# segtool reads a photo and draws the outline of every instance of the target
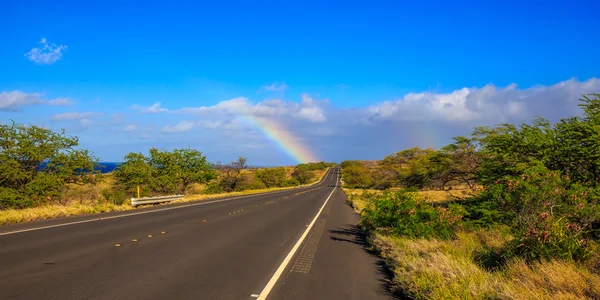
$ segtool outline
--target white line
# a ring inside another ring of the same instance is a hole
[[[335,187],[334,188],[316,215],[303,234],[285,258],[269,281],[265,287],[259,295],[258,300],[265,300],[271,291],[298,249],[308,234],[320,215],[335,190],[336,190],[339,178],[339,172],[336,177]]]
[[[230,201],[246,198],[259,196],[270,195],[287,192],[295,190],[294,188],[289,190],[279,191],[263,193],[253,194],[254,195],[240,196],[236,197],[210,201],[170,207],[148,211],[137,212],[114,216],[103,217],[71,222],[39,227],[31,228],[0,233],[0,236],[15,234],[26,232],[53,228],[73,225],[100,221],[121,218],[132,216],[154,213],[183,208],[197,206]],[[317,186],[326,181],[327,174],[323,179],[316,183],[310,186]]]

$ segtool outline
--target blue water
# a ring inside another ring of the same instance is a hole
[[[98,168],[101,172],[102,173],[108,173],[113,171],[116,170],[121,163],[119,162],[99,162],[100,168]]]

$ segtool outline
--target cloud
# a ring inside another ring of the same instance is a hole
[[[71,121],[75,120],[88,119],[99,116],[100,116],[104,115],[100,113],[86,112],[82,113],[78,112],[69,112],[65,113],[55,114],[51,117],[53,121]]]
[[[134,105],[130,107],[133,109],[139,109],[139,112],[143,114],[163,113],[168,111],[168,109],[163,108],[159,107],[161,106],[161,102],[157,102],[152,105],[148,107],[143,107],[138,105]]]
[[[34,93],[27,93],[15,90],[17,91],[4,92],[0,93],[0,111],[18,112],[21,111],[24,106],[36,105],[45,104],[55,106],[61,106],[70,105],[74,102],[67,98],[59,98],[48,100],[43,98],[42,94]]]
[[[335,103],[343,103],[344,99],[337,99],[331,104],[328,99],[309,94],[303,94],[297,99],[276,98],[260,101],[253,101],[245,97],[238,97],[208,105],[185,107],[169,103],[169,108],[162,108],[159,102],[146,107],[136,106],[141,113],[161,112],[166,115],[138,114],[133,116],[108,114],[102,120],[99,113],[85,112],[55,114],[52,119],[56,121],[68,121],[72,129],[110,127],[111,131],[105,130],[101,134],[114,134],[114,140],[108,136],[103,140],[108,145],[115,145],[119,142],[135,144],[141,148],[154,146],[167,148],[187,146],[201,148],[211,161],[228,161],[240,155],[247,156],[252,164],[278,164],[295,162],[285,152],[281,151],[264,130],[275,131],[282,134],[290,132],[301,147],[315,154],[320,160],[337,161],[348,159],[378,159],[409,147],[440,147],[451,142],[454,135],[470,135],[474,126],[491,125],[507,122],[518,124],[531,121],[535,116],[541,116],[555,122],[564,117],[570,117],[582,114],[577,101],[583,94],[600,93],[600,79],[594,78],[583,81],[571,79],[552,84],[527,87],[520,87],[515,84],[504,86],[488,85],[476,87],[463,87],[443,92],[426,91],[410,93],[394,98],[379,100],[367,106],[351,107],[336,107]],[[15,94],[18,100],[7,101],[7,92],[0,96],[0,107],[14,109],[29,105],[49,105],[48,101],[35,94]],[[262,123],[248,122],[248,116],[268,121],[268,128]],[[81,141],[94,140],[97,135],[89,135]],[[132,149],[123,146],[121,157]],[[146,130],[143,124],[152,124],[153,128]]]
[[[71,99],[67,98],[58,98],[51,100],[47,101],[48,105],[55,106],[66,106],[73,105],[73,101]]]
[[[300,118],[309,120],[313,122],[325,122],[326,120],[324,113],[323,108],[318,105],[318,102],[306,94],[302,94],[302,99],[301,108],[294,114]]]
[[[22,106],[41,104],[45,101],[41,99],[39,94],[29,94],[18,91],[13,91],[9,92],[4,92],[0,93],[0,111],[20,111]]]
[[[271,83],[273,84],[263,86],[259,91],[278,92],[283,92],[288,89],[288,86],[283,82],[280,83],[278,82]]]
[[[174,112],[204,116],[233,116],[238,115],[243,116],[252,115],[258,117],[284,117],[288,116],[299,119],[304,119],[313,122],[322,122],[326,121],[324,107],[327,103],[327,100],[316,100],[304,93],[301,103],[290,101],[284,101],[280,99],[271,99],[256,103],[252,103],[246,97],[239,97],[217,103],[211,106],[187,107],[172,111]]]
[[[178,125],[173,126],[169,126],[169,125],[163,127],[161,130],[162,133],[182,133],[188,131],[192,129],[196,126],[193,122],[186,121],[182,121],[177,124]]]
[[[518,89],[516,83],[502,88],[489,84],[483,87],[462,88],[448,93],[436,93],[428,92],[408,94],[398,100],[382,102],[367,108],[369,119],[373,121],[395,120],[400,121],[422,121],[433,120],[457,123],[464,122],[506,122],[513,119],[529,118],[540,115],[555,119],[566,113],[578,113],[577,101],[582,95],[600,91],[600,79],[593,78],[583,82],[574,79],[566,80],[550,86],[539,86],[522,89]]]
[[[203,121],[199,122],[199,125],[205,128],[210,129],[215,129],[222,125],[222,121],[218,120],[216,121]]]
[[[63,53],[62,52],[67,50],[67,46],[63,45],[49,44],[45,38],[42,38],[39,43],[41,48],[33,48],[27,53],[25,55],[29,60],[37,64],[51,65],[62,58]]]

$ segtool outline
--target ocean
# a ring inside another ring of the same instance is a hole
[[[119,162],[99,162],[100,168],[98,168],[101,172],[102,173],[108,173],[113,171],[116,170],[121,163]]]

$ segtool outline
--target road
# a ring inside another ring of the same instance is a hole
[[[338,169],[331,169],[320,183],[314,186],[274,193],[176,205],[165,205],[123,213],[103,214],[101,220],[96,216],[75,217],[21,225],[0,227],[0,299],[359,299],[390,299],[379,259],[367,252],[359,231],[356,227],[358,217],[346,203],[344,193],[340,190]]]

